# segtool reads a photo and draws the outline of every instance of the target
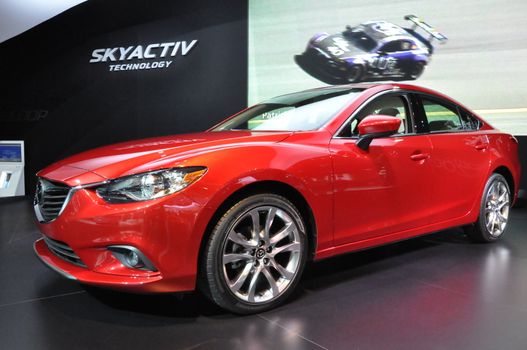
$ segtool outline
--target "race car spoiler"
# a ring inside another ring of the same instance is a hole
[[[430,38],[428,40],[430,41],[432,38],[438,40],[438,42],[443,43],[447,41],[448,39],[445,35],[441,33],[431,26],[416,16],[414,15],[407,15],[403,18],[413,23],[413,27],[412,30],[414,30],[418,27],[430,34]]]

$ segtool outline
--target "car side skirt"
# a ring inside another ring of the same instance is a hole
[[[319,250],[315,256],[315,261],[335,256],[340,254],[358,251],[389,244],[421,236],[430,234],[449,228],[471,224],[477,220],[477,211],[471,211],[462,217],[430,225],[408,230],[359,241],[349,243],[329,248],[323,250]]]

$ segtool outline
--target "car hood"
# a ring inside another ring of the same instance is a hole
[[[333,58],[338,59],[346,59],[351,58],[357,55],[362,55],[366,53],[366,52],[353,45],[343,34],[334,34],[326,37],[322,40],[316,43],[316,45],[327,54]],[[344,42],[349,44],[347,45],[337,45],[338,42]]]
[[[278,142],[288,137],[292,132],[260,132],[238,131],[223,131],[221,132],[206,132],[144,139],[116,144],[98,148],[72,156],[55,163],[40,171],[37,175],[52,180],[64,182],[71,186],[93,183],[141,172],[159,169],[201,152],[210,152],[217,148],[234,147],[245,143]]]

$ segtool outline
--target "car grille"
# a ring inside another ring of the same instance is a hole
[[[82,261],[78,255],[76,255],[72,248],[71,248],[65,243],[60,241],[54,240],[44,235],[43,238],[48,247],[49,250],[57,256],[69,262],[79,266],[86,267],[86,266]]]
[[[39,178],[37,184],[34,203],[37,207],[42,217],[41,221],[46,222],[52,221],[59,216],[62,210],[67,203],[67,201],[71,188],[67,185],[54,182],[41,178]]]

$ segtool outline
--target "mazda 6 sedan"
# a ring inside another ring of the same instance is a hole
[[[469,237],[478,242],[494,242],[506,232],[510,208],[517,196],[520,170],[517,140],[511,135],[498,131],[467,108],[440,93],[411,85],[383,84],[326,87],[280,96],[248,108],[204,132],[121,143],[88,151],[60,161],[39,172],[34,207],[42,238],[35,242],[35,252],[46,265],[66,277],[81,283],[138,292],[184,292],[199,289],[216,304],[234,313],[246,314],[271,309],[286,300],[298,284],[307,261],[323,259],[339,254],[389,243],[456,226],[463,226]]]

